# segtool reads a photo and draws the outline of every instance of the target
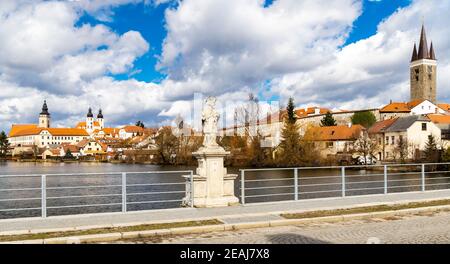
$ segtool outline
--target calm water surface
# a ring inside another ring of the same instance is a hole
[[[192,167],[98,163],[32,163],[0,162],[0,175],[47,174],[47,198],[48,216],[59,215],[102,212],[121,212],[121,172],[127,172],[127,210],[131,211],[170,208],[177,208],[181,206],[181,200],[185,195],[185,181],[182,175],[187,173],[159,174],[141,174],[132,172],[166,171],[196,170]],[[343,185],[347,196],[384,193],[384,177],[382,167],[378,170],[347,169],[345,184],[342,183],[341,170],[337,169],[312,169],[299,170],[299,179],[298,183],[299,199],[337,197],[342,195]],[[41,177],[22,177],[0,177],[0,218],[31,217],[41,215]],[[246,203],[252,203],[274,201],[293,200],[295,191],[293,170],[278,170],[274,171],[245,172],[245,189]],[[407,171],[389,171],[388,184],[388,193],[421,190],[421,180],[420,166],[411,168]],[[438,168],[436,173],[427,171],[426,178],[427,190],[450,188],[450,174],[447,168]],[[235,185],[235,193],[240,198],[241,194],[239,177]],[[229,173],[239,173],[239,168],[228,168]],[[102,173],[102,175],[77,175],[82,173]],[[75,174],[69,175],[51,176],[51,174]],[[15,210],[20,208],[31,208],[27,210]],[[14,189],[29,189],[24,191]]]

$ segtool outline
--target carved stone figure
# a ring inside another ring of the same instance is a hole
[[[215,97],[209,97],[206,99],[206,103],[202,113],[202,123],[204,136],[203,147],[214,147],[218,146],[217,142],[218,122],[220,116],[215,107],[216,101],[217,101]]]

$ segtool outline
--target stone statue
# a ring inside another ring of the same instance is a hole
[[[217,99],[214,97],[209,97],[206,99],[206,103],[202,113],[202,122],[204,137],[203,146],[207,148],[210,147],[217,147],[218,145],[217,141],[216,141],[218,129],[218,121],[220,116],[216,109],[215,110],[215,106]]]

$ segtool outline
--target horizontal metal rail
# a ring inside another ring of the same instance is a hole
[[[268,179],[254,180],[246,180],[246,182],[257,182],[272,181],[279,181],[294,180],[294,178],[280,178],[278,179],[272,178]]]
[[[165,203],[176,202],[180,202],[183,200],[156,200],[154,201],[147,201],[131,202],[126,203],[129,204],[142,204],[159,203]]]
[[[19,188],[15,189],[0,189],[0,192],[18,191],[26,191],[37,190],[41,190],[41,188]]]
[[[254,190],[267,189],[271,189],[288,188],[295,188],[295,186],[291,185],[287,185],[289,186],[275,186],[259,187],[253,187],[247,188],[246,186],[245,190]]]
[[[425,191],[427,186],[434,187],[439,186],[446,187],[450,186],[450,182],[438,182],[441,181],[450,180],[450,177],[442,177],[450,172],[443,168],[450,168],[450,163],[426,163],[424,164],[401,164],[340,166],[304,167],[281,168],[241,169],[241,200],[244,204],[246,198],[261,198],[275,196],[286,196],[293,195],[291,200],[306,199],[303,195],[325,194],[329,193],[328,197],[344,197],[348,194],[352,195],[355,191],[363,194],[372,194],[376,191],[384,194],[388,194],[390,190],[394,192],[399,189],[402,192],[410,192],[418,190]],[[258,177],[258,172],[261,172],[261,177],[265,176],[271,172],[292,171],[294,178],[281,178],[284,172],[280,176],[280,178],[263,178]],[[245,191],[258,190],[266,191],[279,189],[282,190],[286,188],[294,188],[294,193],[262,193],[246,195]],[[293,182],[286,185],[276,185],[276,182],[286,181],[287,180],[293,180]],[[262,183],[267,186],[254,186],[250,183]],[[336,175],[330,175],[332,170],[336,170]],[[267,198],[261,202],[267,202],[271,200]],[[341,189],[334,189],[335,187],[339,186]],[[439,176],[433,179],[433,175]],[[319,175],[313,177],[314,173]],[[310,188],[314,188],[312,192]]]
[[[28,201],[35,200],[39,200],[42,198],[14,198],[12,199],[1,199],[0,202],[4,202],[19,201]]]
[[[170,185],[185,185],[185,183],[153,183],[151,184],[128,184],[125,186],[130,187],[147,186],[153,186]]]
[[[258,197],[265,197],[278,196],[282,196],[293,195],[296,193],[277,193],[279,194],[274,194],[258,195],[248,195],[245,197],[251,197],[249,198]]]
[[[170,194],[183,193],[187,193],[184,191],[168,191],[166,192],[149,192],[133,193],[127,193],[127,196],[144,195],[148,195],[161,194]]]
[[[76,186],[58,187],[48,187],[45,189],[50,190],[58,190],[75,189],[88,189],[105,188],[114,188],[121,187],[121,185],[93,185],[91,186]]]
[[[183,170],[177,171],[170,170],[166,171],[111,172],[97,173],[66,173],[48,174],[42,175],[38,174],[0,175],[0,180],[5,179],[11,179],[23,177],[30,178],[37,178],[29,181],[35,181],[40,183],[40,187],[18,188],[13,185],[0,189],[3,199],[0,199],[3,208],[0,207],[0,213],[5,213],[9,212],[13,215],[18,217],[25,216],[22,212],[26,211],[37,210],[41,210],[41,217],[47,217],[47,211],[52,209],[52,214],[59,214],[57,210],[83,208],[90,208],[100,207],[94,211],[102,212],[101,207],[122,207],[122,212],[127,212],[127,204],[146,204],[155,203],[159,204],[180,202],[180,206],[185,199],[177,199],[182,194],[186,194],[186,187],[188,183],[192,187],[193,175],[193,170]],[[140,175],[161,175],[159,174],[178,176],[190,175],[189,179],[178,178],[179,182],[152,182],[148,183],[145,176],[133,179]],[[11,208],[21,202],[37,202],[40,201],[40,207],[18,208]],[[26,192],[37,192],[40,197],[32,198],[20,197],[17,193]],[[87,177],[92,180],[95,177],[96,184],[86,184],[85,181],[67,177],[76,177]],[[162,198],[158,197],[149,197],[149,195],[167,195],[165,200],[155,200]],[[127,193],[127,189],[137,188],[142,186],[142,189],[135,189],[135,192]],[[174,186],[183,186],[183,189],[171,190]],[[64,178],[59,178],[56,184],[52,181],[59,176]],[[127,201],[127,197],[133,197],[132,201]],[[82,213],[82,210],[78,210],[74,213]],[[173,207],[172,205],[167,205],[167,209]],[[146,201],[139,197],[147,197]],[[52,200],[51,206],[46,205]],[[110,179],[115,179],[112,183]],[[70,179],[65,182],[64,179]],[[165,208],[164,204],[161,208]],[[150,198],[155,199],[150,201]]]
[[[121,205],[121,203],[108,203],[104,204],[94,204],[80,205],[76,205],[58,206],[47,206],[47,209],[55,209],[72,208],[76,208],[93,207],[110,206]]]
[[[85,198],[102,197],[108,197],[121,196],[121,194],[101,194],[99,195],[91,195],[73,196],[61,196],[51,197],[47,197],[47,201],[49,199],[59,199],[80,198]]]
[[[0,209],[0,212],[7,212],[22,211],[37,210],[41,210],[41,207],[37,207],[39,208],[20,208],[4,209]]]

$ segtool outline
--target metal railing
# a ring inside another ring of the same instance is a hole
[[[450,189],[450,163],[429,163],[425,164],[400,164],[357,166],[298,167],[292,168],[246,169],[240,169],[241,204],[308,199],[334,197],[342,197],[359,195],[382,194],[446,189]]]
[[[193,179],[193,170],[183,171],[163,171],[129,172],[91,173],[63,174],[57,174],[7,175],[0,175],[0,218],[41,217],[76,214],[108,212],[124,212],[154,209],[176,208],[183,206],[193,206],[193,189],[192,185]],[[184,176],[186,180],[179,176]]]

